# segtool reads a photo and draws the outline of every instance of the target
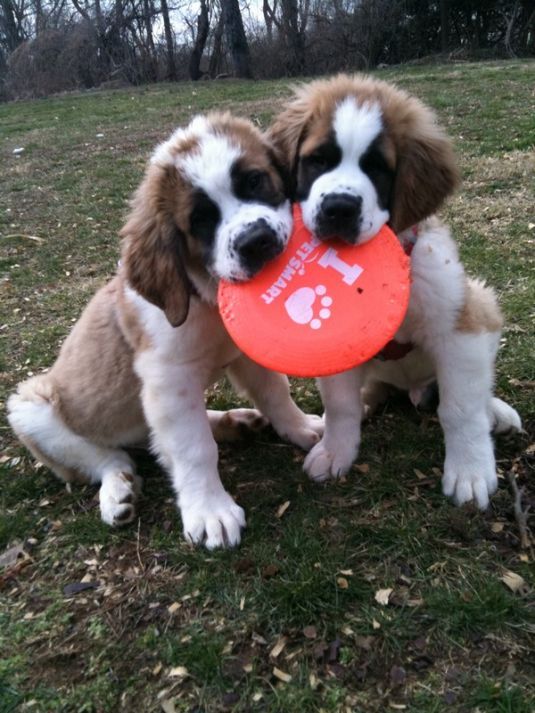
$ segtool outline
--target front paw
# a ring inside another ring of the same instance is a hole
[[[358,446],[349,448],[347,443],[327,443],[324,437],[310,452],[305,459],[303,467],[308,476],[313,480],[317,482],[322,482],[328,479],[335,479],[344,475],[348,472],[357,456],[358,450]]]
[[[478,507],[483,510],[489,506],[489,498],[496,490],[498,484],[494,457],[492,452],[488,453],[474,454],[467,453],[456,455],[446,454],[442,484],[443,493],[452,498],[458,506],[474,500]]]
[[[239,544],[241,539],[241,531],[246,525],[244,510],[235,503],[231,496],[226,491],[222,490],[213,494],[189,498],[182,496],[179,501],[183,525],[184,536],[190,542],[196,544],[203,544],[209,549],[214,549],[220,547],[233,547]]]
[[[286,440],[296,445],[307,452],[318,443],[323,434],[324,428],[324,421],[322,417],[315,415],[302,414],[302,418],[297,419],[294,423],[288,425],[284,428],[280,429],[279,435]]]
[[[129,523],[136,517],[136,502],[141,490],[141,478],[133,473],[127,472],[117,472],[105,478],[99,491],[99,499],[101,515],[102,520],[107,524],[113,526],[121,526]]]

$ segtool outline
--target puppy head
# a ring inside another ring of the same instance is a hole
[[[206,117],[197,117],[184,129],[177,130],[167,141],[156,148],[143,180],[134,197],[131,213],[121,233],[124,240],[123,259],[129,284],[147,300],[164,310],[170,323],[177,327],[186,319],[192,283],[203,296],[207,284],[215,285],[220,278],[233,281],[246,281],[285,248],[291,229],[291,213],[286,194],[282,164],[269,140],[248,121],[225,114],[213,114]]]
[[[387,221],[396,233],[404,230],[436,211],[458,182],[458,175],[451,144],[436,123],[433,113],[417,99],[387,83],[362,76],[341,75],[329,80],[319,80],[299,88],[271,128],[271,136],[288,161],[293,181],[293,197],[302,204],[304,224],[320,238],[339,237],[352,244],[370,239]]]

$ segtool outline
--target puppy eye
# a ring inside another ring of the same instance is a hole
[[[329,163],[327,157],[323,154],[315,153],[317,154],[312,154],[309,158],[309,162],[315,167],[319,169],[323,169],[327,167]]]
[[[382,153],[377,148],[372,148],[361,158],[360,165],[363,171],[367,173],[381,174],[390,173],[391,171]]]
[[[264,179],[264,175],[259,171],[253,171],[248,173],[246,177],[246,185],[248,190],[252,192],[258,190],[262,186]]]

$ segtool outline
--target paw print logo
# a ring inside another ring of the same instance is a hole
[[[331,315],[332,298],[327,293],[327,288],[323,285],[317,285],[314,289],[309,287],[302,287],[293,292],[285,301],[285,308],[290,318],[293,322],[303,325],[309,325],[312,329],[316,330],[321,328],[323,321],[328,319]]]

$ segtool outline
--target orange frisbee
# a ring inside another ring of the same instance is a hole
[[[323,242],[313,236],[303,224],[300,206],[294,207],[294,230],[285,251],[261,270],[252,280],[242,283],[220,282],[218,298],[220,312],[227,330],[238,347],[254,361],[270,369],[290,375],[305,377],[330,375],[348,370],[371,359],[392,339],[406,314],[410,290],[409,260],[394,233],[385,225],[370,241],[353,247],[337,240]]]

